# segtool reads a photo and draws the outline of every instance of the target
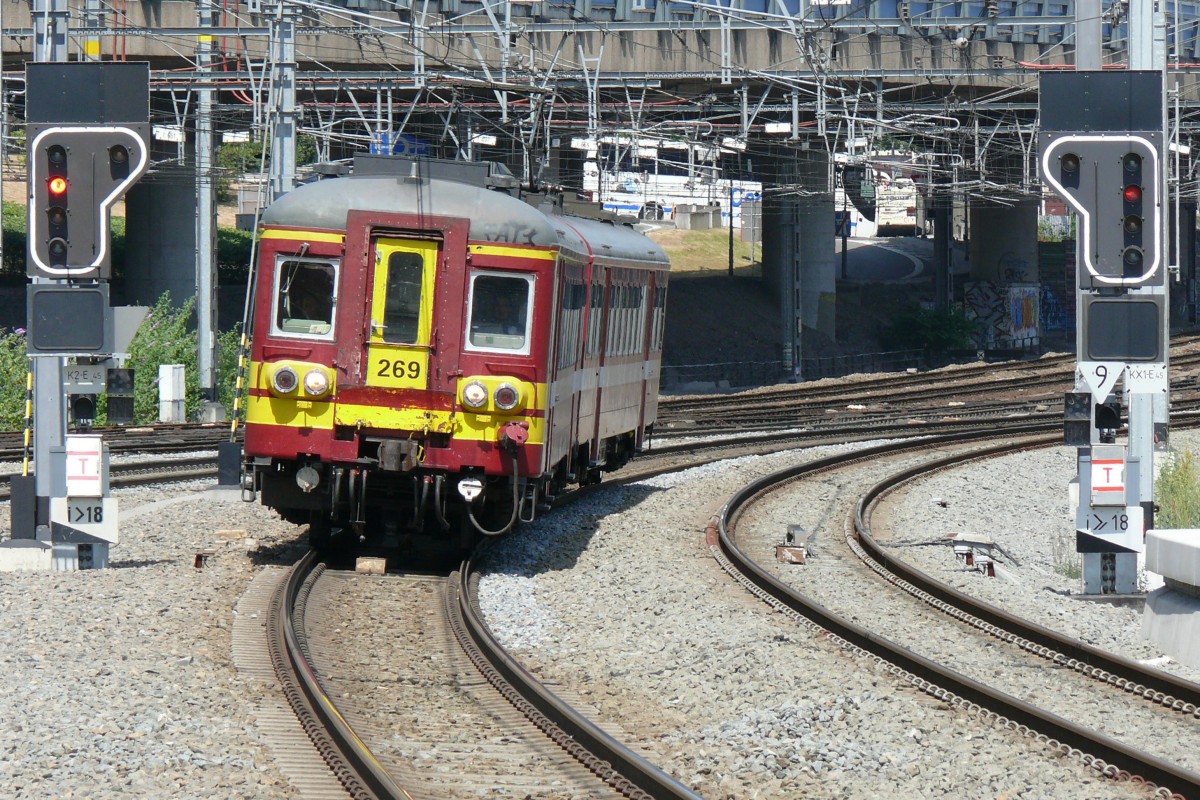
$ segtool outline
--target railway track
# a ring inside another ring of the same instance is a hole
[[[891,444],[852,456],[827,459],[777,473],[747,486],[728,502],[710,532],[710,548],[723,566],[751,591],[783,612],[833,633],[854,653],[884,661],[921,691],[1038,739],[1053,752],[1075,757],[1107,776],[1144,781],[1185,797],[1200,796],[1200,764],[1194,763],[1199,686],[1101,651],[968,597],[908,566],[872,537],[870,524],[875,504],[898,486],[930,470],[950,468],[965,461],[1020,449],[1057,443],[1053,434],[997,447],[955,444],[953,453],[942,458],[913,457],[911,445]],[[864,488],[861,501],[843,510],[847,542],[839,546],[831,535],[821,538],[817,557],[803,571],[803,590],[792,584],[799,576],[773,564],[773,544],[779,541],[778,526],[767,506],[782,502],[779,486],[836,470],[853,461],[860,465],[873,459],[876,473],[894,473]],[[870,571],[850,568],[852,549],[883,575],[886,586]],[[983,655],[964,666],[953,654],[967,651]],[[1140,723],[1129,720],[1128,706],[1138,705]],[[907,594],[898,596],[888,585],[905,587]],[[1102,730],[1116,727],[1122,733],[1108,736]],[[1137,736],[1135,731],[1152,731],[1155,736]],[[1019,686],[1022,699],[1008,693]],[[839,592],[824,589],[836,581]],[[847,581],[861,590],[847,592]],[[920,630],[915,638],[903,632]]]
[[[352,573],[329,573],[310,553],[281,580],[270,598],[267,624],[270,658],[283,691],[309,739],[351,798],[429,798],[483,795],[500,791],[505,795],[547,798],[694,798],[698,797],[628,748],[542,684],[500,647],[480,618],[473,597],[472,564],[448,577],[397,575],[366,578]],[[377,610],[378,618],[366,631],[347,630],[361,622],[344,617],[345,608]],[[280,747],[304,749],[294,734]]]
[[[1032,361],[965,365],[916,374],[898,373],[844,381],[824,381],[744,391],[735,394],[662,398],[655,436],[661,440],[732,428],[756,430],[787,426],[827,426],[867,424],[876,419],[903,416],[922,423],[948,416],[961,417],[1034,413],[1038,407],[1061,414],[1062,394],[1072,388],[1075,365],[1074,356],[1057,355]],[[1197,337],[1177,337],[1173,342],[1171,369],[1172,395],[1196,392],[1195,372],[1200,365]]]

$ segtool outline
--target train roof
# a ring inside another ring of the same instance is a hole
[[[325,179],[297,187],[267,207],[261,215],[261,225],[336,230],[345,230],[349,210],[429,214],[469,219],[469,238],[476,241],[516,242],[538,246],[554,246],[585,255],[589,249],[599,257],[635,262],[629,265],[667,269],[667,256],[656,243],[629,227],[601,221],[544,212],[507,193],[459,181],[438,178],[369,174]]]
[[[669,269],[669,259],[659,244],[631,227],[610,221],[563,215],[550,218],[562,220],[576,230],[591,244],[594,253],[601,258],[608,257],[636,262],[639,267]]]

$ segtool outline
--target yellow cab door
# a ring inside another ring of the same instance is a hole
[[[425,390],[429,386],[428,377],[438,243],[434,241],[382,237],[375,240],[374,248],[375,270],[371,287],[370,330],[367,345],[368,365],[365,384],[372,387]]]

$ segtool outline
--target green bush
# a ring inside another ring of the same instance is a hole
[[[27,218],[24,203],[4,202],[2,214],[2,234],[3,262],[0,266],[0,272],[7,281],[25,281],[26,265]]]
[[[25,415],[27,377],[30,367],[26,351],[26,338],[23,330],[19,329],[15,331],[0,331],[0,429],[10,431],[23,429],[25,425]]]
[[[1200,479],[1195,454],[1189,450],[1173,452],[1172,456],[1162,468],[1155,484],[1155,499],[1159,509],[1155,517],[1155,527],[1164,529],[1187,528],[1200,528]]]
[[[974,344],[974,336],[978,327],[977,323],[967,317],[964,311],[956,307],[931,309],[912,307],[897,314],[885,330],[882,341],[888,342],[891,349],[922,349],[936,352],[954,349],[971,348]]]
[[[158,419],[158,366],[165,364],[181,364],[185,366],[186,413],[189,420],[199,409],[201,401],[198,384],[197,355],[198,345],[195,332],[189,329],[188,323],[194,311],[195,300],[189,298],[181,309],[172,306],[169,294],[164,294],[150,311],[130,345],[130,365],[135,371],[135,421],[142,424]]]
[[[135,370],[135,424],[152,424],[158,420],[158,367],[163,364],[183,364],[185,369],[186,398],[185,405],[189,418],[194,418],[204,400],[198,389],[198,342],[193,322],[194,300],[189,299],[183,308],[173,308],[169,296],[163,296],[153,307],[134,338],[126,365]],[[30,360],[27,355],[25,330],[0,331],[0,430],[13,431],[24,429],[25,396]],[[218,399],[225,407],[228,417],[233,414],[240,330],[234,330],[219,333],[217,359]],[[107,397],[102,394],[97,411],[97,424],[107,424]],[[239,409],[239,416],[244,419],[244,409]]]
[[[218,278],[220,284],[245,284],[254,240],[253,233],[232,228],[219,228],[217,232],[217,254]]]

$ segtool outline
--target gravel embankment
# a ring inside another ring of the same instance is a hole
[[[574,687],[624,730],[651,741],[661,764],[709,798],[782,797],[1140,797],[1137,787],[1109,782],[1004,731],[987,727],[906,687],[877,665],[852,658],[824,639],[765,609],[728,580],[703,547],[703,528],[733,488],[755,476],[830,450],[741,460],[612,491],[549,515],[499,547],[495,572],[483,580],[484,609],[501,637],[544,676]],[[0,573],[0,664],[7,688],[0,694],[0,798],[286,798],[295,796],[256,726],[250,709],[266,690],[237,675],[229,652],[236,600],[263,564],[291,564],[299,554],[299,529],[232,492],[215,494],[198,484],[119,490],[122,541],[111,553],[111,568],[73,573]],[[971,587],[999,593],[995,601],[1020,603],[1016,610],[1138,659],[1160,656],[1141,639],[1137,613],[1062,597],[1076,584],[1053,570],[1060,553],[1051,540],[1066,507],[1062,458],[1030,459],[985,496],[976,478],[920,487],[906,501],[917,520],[930,513],[929,493],[950,500],[935,525],[977,529],[998,514],[1032,523],[992,535],[1020,560],[992,582],[960,575]],[[819,511],[835,502],[836,489],[822,486],[804,506]],[[202,570],[194,567],[196,550],[216,549]]]
[[[970,595],[1095,646],[1155,665],[1191,681],[1200,682],[1200,671],[1164,657],[1154,644],[1142,636],[1142,613],[1140,607],[1069,598],[1080,591],[1081,580],[1076,577],[1079,557],[1074,551],[1074,521],[1066,484],[1076,473],[1075,448],[1058,447],[992,461],[978,462],[921,480],[889,498],[887,511],[876,525],[884,527],[879,537],[910,563],[934,577]],[[929,544],[955,532],[983,535],[994,541],[1002,551],[996,555],[997,577],[990,579],[956,561],[944,544]],[[1174,432],[1174,448],[1200,448],[1200,433]]]
[[[231,662],[230,635],[238,598],[262,564],[293,563],[298,556],[292,547],[300,531],[260,506],[241,502],[237,492],[205,492],[206,483],[187,486],[118,489],[121,543],[110,550],[110,568],[67,573],[0,573],[0,672],[4,677],[0,707],[0,798],[285,798],[297,796],[275,764],[249,711],[264,689],[240,678]],[[215,549],[202,570],[194,567],[196,550]],[[8,505],[1,506],[0,526],[8,530]]]
[[[1145,788],[1102,780],[1073,761],[1058,758],[1028,739],[988,727],[901,684],[875,664],[850,657],[831,643],[766,608],[730,583],[704,547],[703,527],[735,488],[760,475],[834,451],[830,448],[744,460],[644,482],[584,503],[529,528],[499,552],[495,569],[481,584],[485,614],[502,640],[547,679],[586,689],[592,702],[625,729],[655,741],[660,764],[707,798],[799,796],[816,797],[1146,797]],[[1136,614],[1103,605],[1077,602],[1036,586],[1022,593],[1020,613],[1051,621],[1071,602],[1071,617],[1082,630],[1108,632],[1098,643],[1139,659],[1158,655],[1141,640]],[[979,513],[1016,520],[1039,513],[1046,525],[1071,524],[1058,513],[1067,491],[1061,463],[1047,457],[1019,466],[1029,491],[992,496],[972,506]],[[811,525],[839,505],[839,486],[821,480],[800,491],[794,518],[778,520],[780,540],[789,521]],[[1020,528],[1003,545],[1023,560],[1024,552],[1049,550],[1044,527]],[[955,506],[979,487],[950,475],[940,494]],[[1074,585],[1065,579],[1055,584],[1065,591]],[[1035,575],[1042,563],[1029,557]]]

